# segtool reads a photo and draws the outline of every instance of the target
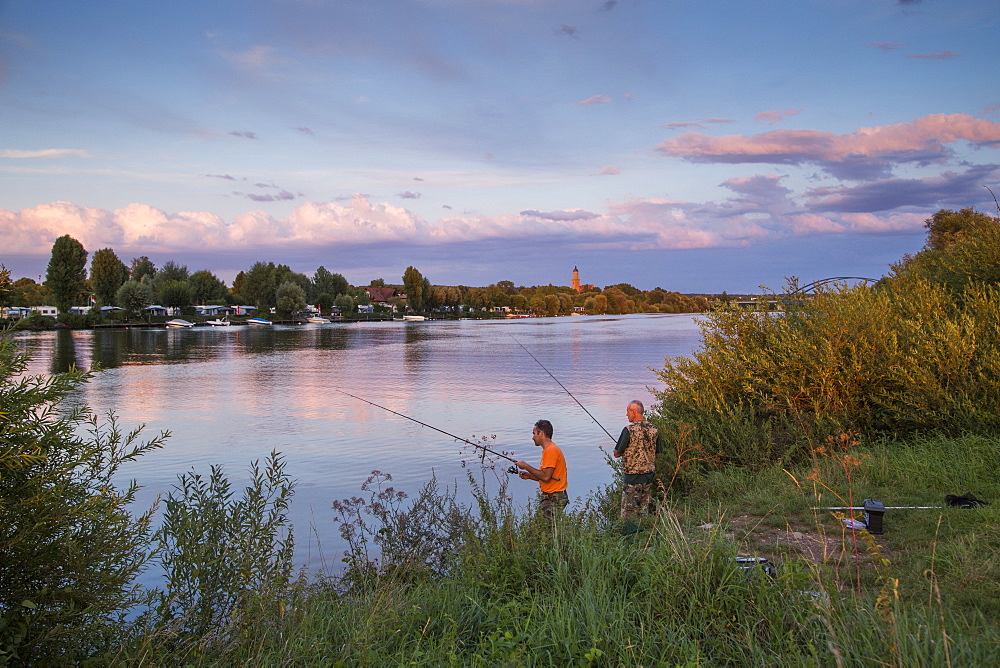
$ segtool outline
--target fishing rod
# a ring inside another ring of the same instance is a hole
[[[432,429],[436,431],[489,453],[515,463],[517,460],[493,450],[485,446],[450,433],[436,427],[413,418],[388,408],[342,390],[334,388],[339,392],[348,396],[384,410],[428,428]]]
[[[587,414],[611,439],[617,443],[617,440],[587,409],[531,352],[512,335],[510,335],[513,340],[545,371]]]
[[[516,464],[518,460],[512,458],[480,444],[458,436],[388,408],[342,390],[334,388],[336,391],[361,401],[368,404],[382,409],[401,417],[465,443]],[[507,470],[508,474],[515,475],[519,474],[519,469],[515,466],[510,466]],[[552,480],[561,481],[561,478],[552,475]]]
[[[518,460],[512,458],[480,444],[458,436],[426,423],[360,397],[342,390],[334,388],[339,392],[368,404],[382,409],[401,417],[465,443],[516,464]],[[507,468],[507,473],[514,475],[520,474],[517,466],[511,466]],[[552,480],[561,481],[561,478],[553,476]]]

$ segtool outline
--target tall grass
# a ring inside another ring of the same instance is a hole
[[[824,486],[846,497],[844,469],[834,461],[821,458],[798,469],[744,472],[742,480],[706,479],[643,520],[641,532],[623,533],[612,518],[616,507],[607,489],[599,491],[552,524],[537,514],[514,512],[504,494],[489,495],[472,479],[476,509],[454,506],[454,493],[429,484],[413,500],[378,509],[382,517],[364,516],[368,535],[377,535],[385,520],[403,527],[430,508],[448,508],[448,520],[407,535],[408,548],[396,537],[392,554],[351,554],[347,571],[338,577],[295,585],[278,606],[258,607],[254,622],[235,627],[230,642],[183,655],[192,665],[223,663],[315,665],[988,665],[1000,660],[1000,634],[993,609],[973,597],[997,597],[999,539],[995,508],[886,514],[887,534],[876,541],[865,533],[856,549],[836,518],[808,510],[817,503],[817,488],[807,481],[813,469]],[[918,478],[931,465],[921,455],[960,447],[979,463],[996,463],[997,447],[985,438],[916,441],[898,467],[884,465],[899,443],[856,445],[859,464],[850,480],[859,495],[891,485],[907,497],[926,502],[953,487],[927,488]],[[753,530],[742,534],[732,520],[754,505],[768,509],[758,513],[756,530],[765,528],[769,513],[800,530],[839,536],[839,548],[817,562],[761,542]],[[766,556],[778,565],[775,579],[756,567],[745,570],[734,560],[739,555]],[[1000,485],[984,474],[964,481],[982,496],[995,496]],[[173,663],[175,654],[164,646],[144,659],[151,664]],[[426,559],[437,550],[448,551],[448,567],[438,558]],[[375,500],[387,487],[369,486]]]

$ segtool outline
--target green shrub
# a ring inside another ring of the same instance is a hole
[[[669,435],[676,435],[685,424],[696,428],[695,436],[708,450],[721,452],[726,462],[760,468],[776,462],[800,459],[838,432],[912,433],[931,430],[952,433],[970,430],[994,430],[1000,427],[1000,329],[1000,289],[992,285],[969,284],[959,304],[946,286],[922,280],[889,282],[877,287],[841,288],[819,294],[809,301],[788,305],[784,313],[775,314],[726,308],[710,313],[702,325],[704,343],[691,357],[670,359],[658,374],[668,387],[657,395],[656,409]]]
[[[279,454],[272,452],[262,469],[258,461],[251,464],[251,481],[239,499],[234,499],[230,483],[220,467],[213,466],[207,479],[194,472],[179,475],[179,482],[166,499],[163,523],[156,535],[159,546],[159,557],[166,574],[166,589],[161,592],[150,632],[153,646],[163,646],[182,656],[207,647],[225,646],[246,625],[260,624],[284,606],[290,590],[292,574],[293,534],[287,523],[287,512],[294,488]]]
[[[49,330],[55,327],[56,321],[53,317],[43,316],[36,312],[34,312],[29,315],[16,321],[13,327],[16,330]]]
[[[148,561],[149,525],[152,509],[135,518],[128,510],[138,488],[135,482],[119,490],[113,478],[121,465],[161,445],[166,433],[144,443],[137,440],[141,429],[122,434],[112,413],[102,422],[85,407],[67,408],[65,400],[85,382],[90,374],[76,370],[53,376],[26,376],[27,359],[7,338],[0,338],[0,660],[39,665],[72,663],[102,650],[117,634],[116,620],[142,600],[134,580]]]

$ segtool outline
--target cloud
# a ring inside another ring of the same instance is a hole
[[[232,131],[228,133],[233,136],[239,137],[256,140],[257,136],[255,132],[247,131]]]
[[[601,94],[595,95],[577,103],[581,106],[589,106],[597,104],[606,104],[612,102],[612,98],[606,95]]]
[[[273,47],[264,45],[258,45],[242,51],[233,51],[219,50],[218,55],[235,67],[239,69],[259,75],[267,75],[276,68],[291,63],[289,59],[279,56]]]
[[[897,50],[903,47],[903,44],[898,42],[892,41],[885,41],[883,42],[874,42],[868,43],[863,46],[867,47],[871,47],[876,48],[887,51]]]
[[[396,195],[403,199],[418,199],[421,197],[421,193],[416,193],[409,191],[405,191]]]
[[[565,35],[570,37],[577,38],[578,31],[576,27],[563,24],[556,31],[556,35]]]
[[[433,222],[404,207],[376,201],[361,193],[329,202],[304,201],[280,219],[262,210],[251,210],[228,220],[207,212],[167,212],[140,202],[111,211],[60,201],[15,211],[0,209],[0,224],[7,254],[46,256],[56,238],[68,233],[90,249],[113,247],[121,254],[190,253],[195,238],[199,249],[224,249],[235,252],[302,253],[304,249],[398,244],[416,248],[460,244],[492,245],[549,242],[558,243],[561,249],[590,251],[716,248],[740,248],[777,240],[819,235],[923,233],[923,222],[935,209],[985,204],[987,198],[982,185],[1000,180],[1000,164],[972,165],[925,178],[883,178],[848,187],[824,187],[794,192],[789,177],[764,173],[727,179],[719,184],[723,196],[700,202],[647,197],[609,203],[603,212],[576,208],[549,210],[530,209],[497,215],[453,214],[451,205],[442,205],[447,215]],[[268,182],[256,185],[275,192],[238,194],[257,202],[276,202],[301,197]],[[999,124],[974,125],[965,118],[948,123],[957,136],[980,137]],[[879,137],[878,127],[868,129],[884,150],[896,150],[900,136]],[[909,134],[926,139],[928,128],[904,123]],[[940,129],[933,134],[936,142],[949,139]],[[831,136],[826,142],[836,148],[837,136]],[[234,181],[228,174],[213,176]],[[400,193],[404,199],[417,193]]]
[[[312,128],[306,127],[298,127],[295,129],[304,134],[312,135],[316,135]]]
[[[608,165],[604,167],[599,171],[599,175],[619,175],[621,170],[617,167],[612,165]]]
[[[976,118],[966,114],[934,114],[906,123],[860,128],[853,133],[840,135],[814,130],[777,130],[751,136],[735,135],[716,137],[694,132],[687,132],[661,142],[654,150],[666,156],[680,158],[691,162],[733,164],[752,163],[802,165],[813,164],[840,178],[855,180],[888,176],[893,165],[911,163],[925,165],[943,161],[950,157],[951,151],[946,145],[962,139],[981,146],[996,145],[1000,140],[1000,123]]]
[[[767,122],[773,125],[784,118],[801,113],[802,109],[796,108],[782,111],[768,111],[760,112],[755,115],[755,120],[758,122]]]
[[[701,119],[701,122],[712,124],[726,124],[738,122],[734,119],[718,118],[709,118],[707,119]]]
[[[579,209],[569,211],[542,212],[534,210],[525,210],[520,212],[520,216],[550,221],[567,221],[592,220],[599,217],[598,214],[593,213]]]
[[[683,121],[675,121],[660,126],[668,129],[678,129],[695,127],[696,128],[706,128],[703,124],[697,122]]]
[[[947,171],[937,176],[918,179],[893,178],[864,183],[855,187],[817,188],[807,191],[807,204],[810,208],[831,212],[878,212],[911,207],[928,208],[943,206],[962,206],[979,199],[984,184],[994,183],[1000,180],[1000,165],[987,164],[971,166],[961,173]]]
[[[238,180],[236,178],[228,174],[206,174],[203,176],[210,178],[215,178],[232,181]]]
[[[1000,102],[995,102],[990,104],[985,108],[978,113],[981,115],[988,115],[993,114],[1000,110]]]
[[[412,178],[415,181],[421,182],[425,181],[425,179],[421,177],[416,176]]]
[[[949,59],[958,57],[962,54],[949,50],[944,50],[926,54],[917,54],[907,55],[906,58],[927,59]]]
[[[46,159],[70,157],[85,158],[92,157],[88,151],[80,149],[46,149],[32,150],[2,149],[0,152],[0,158],[21,159]]]
[[[283,189],[275,194],[267,194],[245,193],[234,192],[234,194],[243,196],[255,202],[269,202],[294,200],[297,197],[292,193]],[[257,184],[260,188],[260,184]]]
[[[233,191],[233,194],[240,197],[244,197],[252,201],[265,203],[269,202],[284,201],[288,201],[296,199],[296,195],[272,183],[257,182],[253,184],[255,188],[264,189],[273,189],[279,191],[276,193],[267,193],[263,194],[255,193],[246,193],[239,191]],[[227,174],[219,177],[228,180],[237,180]],[[298,196],[302,196],[301,192]]]
[[[610,11],[614,9],[618,4],[618,0],[606,0],[601,6],[601,11]]]

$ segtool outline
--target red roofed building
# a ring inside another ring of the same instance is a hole
[[[373,303],[383,306],[391,306],[390,301],[389,300],[399,295],[394,287],[376,287],[370,286],[365,288]]]

